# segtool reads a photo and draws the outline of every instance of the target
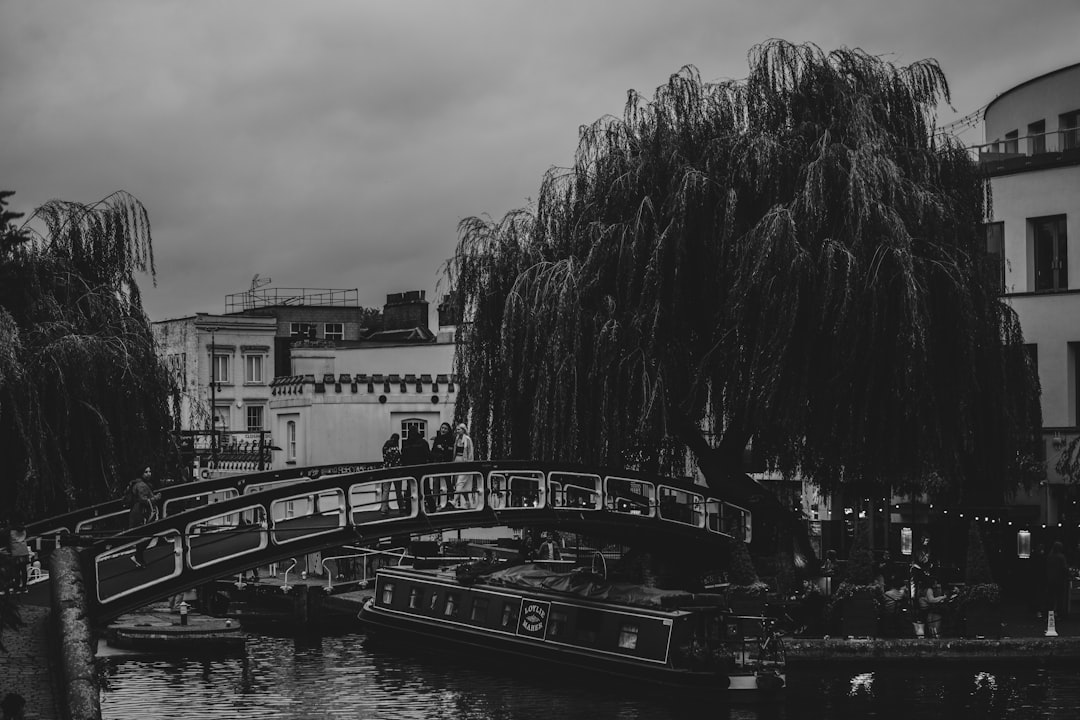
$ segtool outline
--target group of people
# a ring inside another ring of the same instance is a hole
[[[407,434],[403,442],[398,433],[393,433],[382,447],[383,462],[385,467],[450,462],[469,462],[475,459],[474,447],[466,425],[462,422],[452,429],[449,423],[443,422],[430,445],[419,431],[413,430]],[[442,509],[468,509],[476,506],[477,500],[476,496],[475,477],[467,473],[454,475],[434,476],[425,480],[429,485],[425,490],[425,511],[432,512]],[[410,515],[412,498],[400,479],[384,484],[381,494],[379,514],[388,515],[390,511],[390,493],[394,493],[399,514]]]

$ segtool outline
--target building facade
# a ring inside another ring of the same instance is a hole
[[[1042,524],[1055,526],[1059,523],[1075,524],[1080,518],[1072,486],[1055,468],[1059,456],[1070,440],[1078,436],[1080,410],[1080,247],[1070,247],[1080,242],[1080,62],[1031,79],[998,95],[984,110],[985,144],[979,147],[979,159],[991,182],[993,211],[987,225],[988,249],[999,261],[993,270],[1006,300],[1018,314],[1026,342],[1036,362],[1041,385],[1047,482],[1039,489],[1017,499],[1020,504],[1038,505]]]
[[[415,431],[430,439],[441,422],[452,420],[457,388],[452,373],[455,327],[440,324],[453,318],[444,306],[439,308],[440,328],[436,334],[429,329],[429,307],[423,290],[389,294],[382,310],[359,307],[354,291],[262,288],[227,297],[227,314],[204,314],[152,323],[161,356],[174,373],[182,400],[174,411],[179,426],[192,441],[196,472],[204,476],[282,467],[380,461],[382,445],[391,434]],[[259,448],[264,444],[272,450],[265,454]]]

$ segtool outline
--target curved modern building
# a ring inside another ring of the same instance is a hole
[[[1048,483],[1019,502],[1040,506],[1040,523],[1076,525],[1080,518],[1080,497],[1054,467],[1064,446],[1080,432],[1080,244],[1080,62],[1028,80],[1000,94],[985,107],[984,119],[986,144],[979,148],[980,160],[991,181],[993,204],[987,231],[988,248],[1001,260],[994,270],[1000,281],[1002,293],[1019,315],[1025,338],[1037,362],[1042,389],[1042,407]]]

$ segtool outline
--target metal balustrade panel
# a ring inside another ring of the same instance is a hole
[[[659,493],[658,514],[661,519],[666,521],[705,529],[704,495],[666,485],[659,485]]]
[[[605,499],[607,508],[611,512],[648,517],[654,517],[656,513],[656,486],[652,483],[636,479],[614,476],[607,476],[604,482]]]
[[[271,538],[275,544],[282,545],[333,532],[347,525],[345,494],[344,488],[333,488],[294,495],[273,501],[271,505]]]
[[[557,508],[580,510],[599,510],[603,508],[602,481],[599,475],[588,473],[553,471],[548,474],[549,496],[552,507]]]
[[[156,585],[160,585],[181,575],[183,570],[182,555],[182,537],[178,531],[170,529],[162,533],[132,541],[106,551],[94,558],[96,582],[96,596],[99,603],[106,603]]]
[[[253,505],[241,509],[188,524],[185,533],[188,543],[187,560],[188,566],[194,569],[205,568],[265,549],[269,545],[266,511],[262,505]]]

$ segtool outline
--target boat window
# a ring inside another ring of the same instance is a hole
[[[470,616],[470,620],[475,621],[483,621],[486,619],[489,600],[488,598],[478,597],[473,600],[473,602]]]
[[[436,607],[439,599],[437,591],[433,591],[430,600],[429,605],[429,609],[433,611]]]
[[[516,626],[518,611],[518,605],[513,601],[507,601],[503,608],[500,625],[505,628]]]
[[[409,608],[416,609],[420,606],[422,591],[416,587],[410,589],[409,604]]]
[[[444,615],[448,617],[457,617],[458,613],[458,595],[455,593],[448,593],[444,610]]]
[[[394,583],[388,582],[383,585],[382,602],[384,605],[388,605],[392,603],[394,592]]]
[[[620,628],[619,640],[618,647],[625,649],[636,649],[639,629],[636,624],[624,623]]]
[[[548,637],[557,637],[565,631],[568,619],[566,613],[561,611],[551,611],[548,627]]]
[[[599,611],[582,609],[578,611],[577,620],[577,642],[582,645],[589,646],[596,646],[599,636],[599,632],[603,623],[603,615]]]

